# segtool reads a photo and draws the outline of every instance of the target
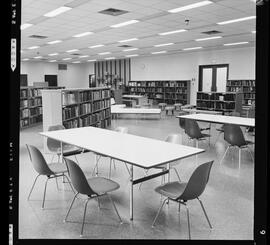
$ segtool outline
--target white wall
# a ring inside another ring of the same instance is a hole
[[[67,88],[87,88],[89,83],[89,74],[94,74],[94,63],[78,64],[67,64],[67,70],[58,70],[58,63],[38,62],[34,62],[28,61],[26,62],[21,62],[21,74],[28,74],[28,85],[31,86],[35,82],[44,82],[44,75],[58,75],[58,86],[64,86]]]
[[[178,53],[169,55],[165,55],[144,57],[131,58],[131,80],[193,80],[191,83],[191,104],[196,104],[196,95],[198,88],[198,79],[199,65],[218,64],[229,64],[229,79],[255,79],[255,47],[250,47],[246,48],[235,48],[223,50],[203,51],[188,53]]]

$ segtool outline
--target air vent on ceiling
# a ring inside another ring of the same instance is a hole
[[[130,45],[121,45],[117,47],[129,48],[127,47],[133,47]]]
[[[31,38],[42,39],[49,38],[46,36],[36,35],[32,35],[28,37],[30,37]]]
[[[77,53],[73,53],[70,55],[76,55],[77,56],[82,54]]]
[[[129,12],[125,10],[116,9],[112,8],[107,8],[109,9],[106,9],[98,12],[100,13],[109,15],[114,16],[118,16]]]
[[[203,34],[212,35],[222,33],[220,31],[212,30],[210,31],[202,32]]]
[[[67,70],[67,64],[58,64],[58,70]]]

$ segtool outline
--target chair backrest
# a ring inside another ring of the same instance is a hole
[[[41,175],[45,175],[49,176],[53,174],[54,174],[48,166],[47,163],[42,154],[39,150],[39,149],[34,146],[26,144],[27,149],[29,154],[30,161],[31,161],[36,172]]]
[[[169,134],[165,140],[167,142],[177,144],[182,144],[182,135],[178,134]]]
[[[126,127],[118,127],[114,130],[117,132],[124,133],[128,133],[128,128]]]
[[[51,138],[47,138],[47,146],[49,150],[53,152],[58,151],[61,147],[61,143],[58,141]],[[66,128],[62,125],[52,125],[54,126],[49,126],[48,131],[51,131],[62,130]]]
[[[202,134],[198,124],[197,121],[188,119],[186,119],[185,122],[185,131],[188,136],[192,139],[198,139],[202,137]]]
[[[73,161],[69,159],[65,158],[64,159],[67,165],[69,175],[73,186],[78,193],[83,194],[90,196],[92,195],[96,195],[98,194],[94,192],[90,186],[81,168]]]
[[[224,125],[224,140],[228,142],[230,145],[235,146],[242,147],[240,146],[246,145],[246,142],[242,131],[240,127],[241,126],[231,124],[228,124]]]
[[[214,161],[210,161],[205,163],[204,163],[197,167],[192,174],[186,186],[184,191],[178,198],[178,199],[188,201],[186,200],[191,200],[196,198],[200,196],[202,194],[205,189],[206,185],[208,182],[211,168]]]

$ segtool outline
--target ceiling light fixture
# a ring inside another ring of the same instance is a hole
[[[22,61],[28,61],[29,59],[30,58],[26,58],[22,59]]]
[[[41,56],[37,56],[32,58],[34,58],[35,59],[39,59],[43,57]]]
[[[56,62],[58,60],[51,60],[48,62]]]
[[[123,40],[117,41],[120,43],[128,42],[138,40],[138,38],[132,38],[130,39]]]
[[[223,37],[221,36],[215,36],[213,37],[203,38],[195,39],[195,41],[207,41],[205,40],[219,39]]]
[[[124,52],[135,51],[133,50],[138,50],[138,48],[132,48],[123,50]]]
[[[168,51],[159,51],[155,52],[152,52],[152,54],[157,54],[166,53]]]
[[[133,54],[129,55],[124,56],[126,57],[135,57],[139,55],[137,54]]]
[[[61,60],[71,60],[73,58],[64,58]]]
[[[85,58],[90,56],[88,55],[81,55],[83,56],[79,56],[79,58]]]
[[[47,42],[47,44],[54,44],[62,42],[62,40],[57,40],[53,41]]]
[[[235,43],[228,43],[224,44],[224,46],[228,46],[239,45],[246,44],[250,42],[237,42]]]
[[[255,16],[251,16],[247,17],[241,18],[225,21],[217,23],[218,25],[222,25],[234,23],[248,20],[254,19],[257,17]]]
[[[124,22],[117,24],[112,25],[109,27],[116,28],[120,27],[125,26],[139,22],[138,20],[131,20],[129,21]]]
[[[65,12],[71,10],[72,8],[64,6],[60,7],[45,14],[42,16],[49,17],[53,17]]]
[[[34,24],[27,23],[25,23],[21,25],[20,28],[22,30],[23,30],[32,26]]]
[[[98,53],[98,55],[104,55],[111,54],[111,52],[105,52],[101,53]]]
[[[69,53],[79,51],[78,49],[73,49],[71,50],[70,50],[65,51]]]
[[[200,1],[202,2],[198,2],[193,4],[188,5],[173,9],[167,11],[170,13],[176,13],[187,10],[199,7],[205,6],[210,4],[214,2],[211,1]]]
[[[89,62],[95,62],[97,60],[95,59],[91,60],[86,60]]]
[[[154,45],[154,47],[158,47],[167,46],[173,45],[175,43],[166,43],[162,44]]]
[[[33,47],[29,47],[26,49],[30,49],[30,50],[39,48],[41,46],[31,46]]]
[[[73,61],[75,62],[71,62],[74,63],[82,63],[79,61]]]
[[[48,56],[55,56],[59,54],[57,53],[50,53],[52,54],[48,54]]]
[[[114,57],[109,57],[105,58],[107,60],[111,60],[116,58]]]
[[[86,32],[78,34],[77,34],[71,37],[77,37],[75,38],[86,36],[94,33],[92,32]]]
[[[90,46],[89,48],[97,48],[105,46],[102,44],[97,44],[99,45]]]
[[[157,35],[167,35],[179,33],[187,31],[188,30],[182,29],[178,29],[180,30],[169,31],[169,32],[160,33]]]
[[[202,47],[190,47],[192,48],[187,48],[181,50],[187,51],[185,50],[191,50],[202,49]]]

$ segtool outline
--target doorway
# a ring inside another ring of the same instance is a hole
[[[200,65],[199,68],[199,84],[198,91],[207,92],[226,92],[226,85],[228,77],[229,68],[229,64],[218,64],[216,65]]]

